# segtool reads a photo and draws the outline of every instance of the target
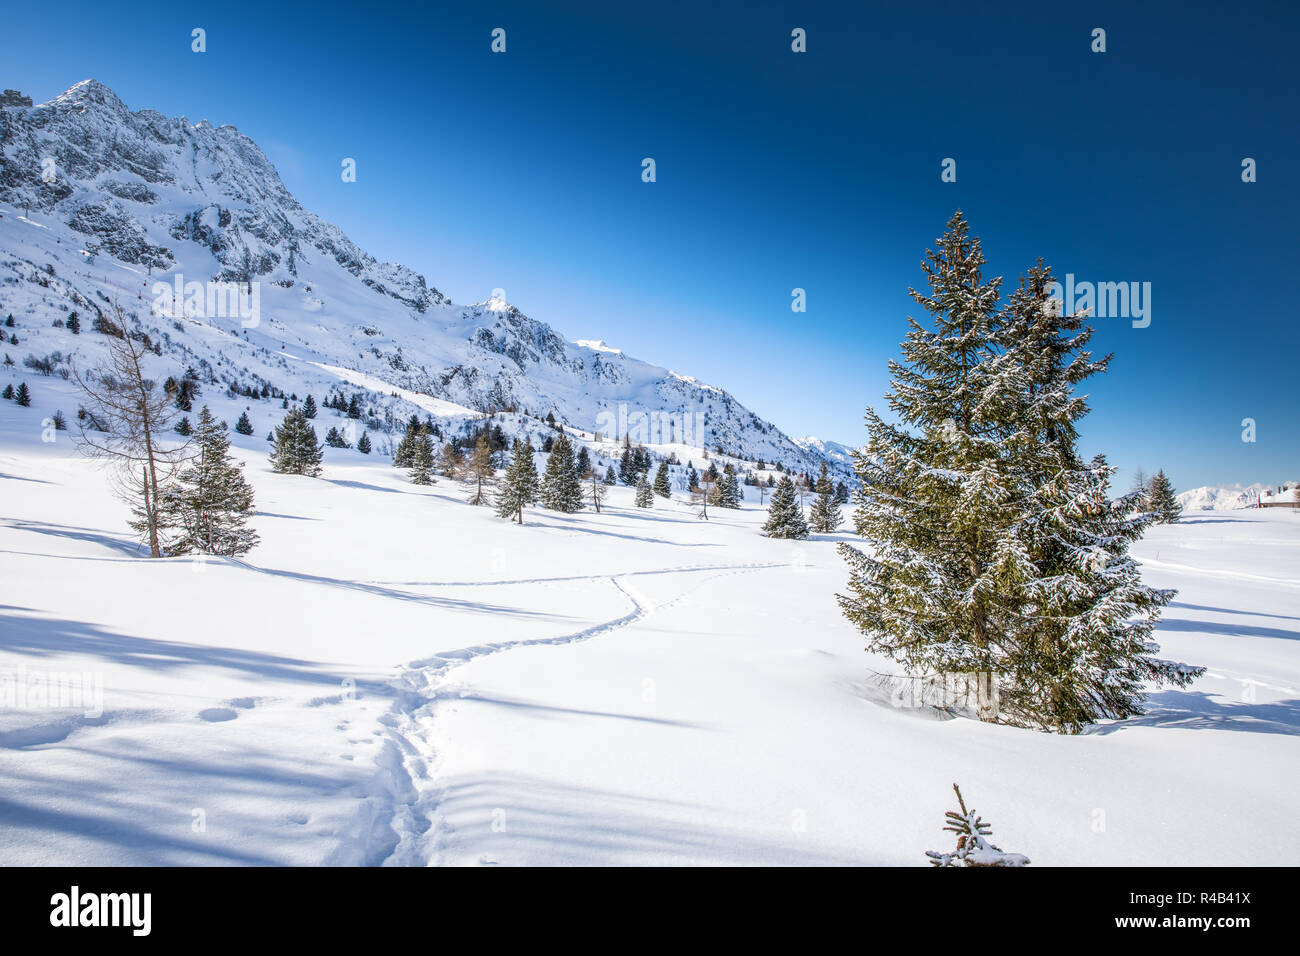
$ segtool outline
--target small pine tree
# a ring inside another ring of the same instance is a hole
[[[425,486],[434,484],[433,472],[434,459],[432,439],[427,429],[421,424],[414,437],[411,463],[409,474],[413,484]]]
[[[76,311],[71,311],[66,322],[66,327],[72,334],[76,335],[80,333],[81,327],[80,317]]]
[[[811,510],[810,521],[811,530],[817,533],[832,533],[837,530],[842,520],[834,488],[828,476],[826,463],[822,462],[820,474],[815,486],[817,497]]]
[[[567,436],[562,431],[554,441],[542,479],[540,496],[543,506],[552,510],[568,513],[578,512],[583,509],[581,484],[575,472],[572,446]]]
[[[530,442],[516,440],[513,446],[511,463],[508,468],[498,494],[497,512],[500,517],[516,520],[519,524],[523,524],[523,510],[527,505],[535,503],[538,498],[538,478],[533,458],[534,450]]]
[[[438,460],[438,471],[448,478],[455,479],[460,476],[464,463],[464,457],[454,441],[447,441],[441,447]]]
[[[175,431],[180,435],[184,437],[190,437],[193,433],[193,429],[187,416],[182,416],[175,427]]]
[[[617,482],[617,476],[612,465],[607,468],[603,483],[607,486],[614,486]]]
[[[1176,523],[1181,515],[1181,508],[1178,504],[1175,490],[1170,480],[1161,469],[1150,481],[1146,498],[1146,508],[1157,515],[1156,523]]]
[[[236,557],[248,552],[258,543],[258,535],[246,525],[254,513],[252,489],[243,476],[242,465],[231,458],[224,423],[216,421],[206,406],[200,410],[194,442],[197,452],[164,493],[161,500],[161,525],[175,534],[167,539],[165,547],[168,554],[200,553]]]
[[[668,465],[667,461],[661,461],[657,470],[653,485],[653,492],[660,497],[667,499],[671,498],[671,491]]]
[[[357,443],[357,450],[363,454],[370,454],[372,450],[372,444],[367,432],[364,430]]]
[[[272,470],[279,473],[318,477],[321,473],[321,463],[323,459],[323,446],[318,444],[316,433],[302,409],[292,408],[287,412],[282,424],[275,429],[271,459]]]
[[[1025,855],[1004,852],[986,839],[992,834],[991,827],[973,810],[967,809],[958,786],[954,783],[953,788],[957,796],[960,812],[948,811],[945,815],[948,824],[942,829],[957,834],[956,849],[951,853],[925,852],[934,867],[1023,867],[1031,862]]]
[[[31,403],[31,395],[26,382],[21,382],[15,394],[15,400],[18,405],[24,407],[29,407]]]
[[[307,419],[314,419],[317,415],[318,411],[317,404],[312,395],[308,394],[305,399],[302,411],[303,416]]]
[[[794,484],[788,475],[782,478],[772,495],[768,510],[768,517],[762,529],[764,535],[774,538],[804,539],[808,537],[809,531],[802,509],[797,500]]]
[[[235,427],[235,431],[242,435],[248,436],[254,434],[254,428],[245,410],[240,416]]]
[[[5,401],[14,399],[15,391],[11,383],[6,385],[2,393],[0,393]]]
[[[331,426],[326,435],[326,444],[331,447],[340,448],[349,448],[350,446],[343,432],[334,426]]]
[[[358,395],[353,394],[350,399],[346,407],[346,413],[348,418],[356,420],[361,418],[361,410]]]
[[[646,477],[647,473],[642,472],[636,485],[635,498],[635,505],[639,508],[651,508],[653,505],[653,499],[654,495],[651,486]]]
[[[51,423],[56,431],[63,431],[67,429],[67,425],[66,420],[61,410],[56,410],[51,418]]]

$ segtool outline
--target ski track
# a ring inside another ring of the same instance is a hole
[[[789,566],[781,563],[757,562],[734,565],[688,566],[618,573],[484,582],[421,582],[419,586],[434,587],[510,585],[582,580],[606,581],[626,597],[633,608],[625,615],[570,633],[551,637],[484,643],[442,652],[404,666],[400,675],[392,681],[396,699],[391,709],[381,719],[387,738],[377,760],[378,770],[350,831],[325,863],[348,865],[436,865],[439,861],[439,840],[447,831],[438,811],[444,791],[436,776],[437,754],[430,742],[439,702],[459,697],[445,677],[453,669],[482,658],[521,647],[580,643],[616,631],[676,604],[703,585],[721,577]],[[715,572],[662,603],[654,604],[627,580],[642,576]]]

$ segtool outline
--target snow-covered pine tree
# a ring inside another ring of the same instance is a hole
[[[617,482],[617,476],[612,465],[607,468],[603,483],[607,486],[614,486]]]
[[[541,482],[540,500],[543,506],[551,510],[570,513],[582,510],[582,488],[574,469],[573,447],[567,436],[561,431],[554,441]]]
[[[1146,587],[1128,549],[1158,516],[1140,505],[1142,490],[1111,500],[1108,483],[1115,470],[1099,455],[1087,464],[1079,458],[1077,423],[1089,411],[1085,399],[1073,393],[1084,380],[1106,370],[1110,356],[1095,361],[1087,348],[1092,335],[1084,314],[1062,315],[1049,295],[1052,273],[1039,262],[1023,279],[1010,300],[1000,332],[1001,345],[1022,386],[1006,441],[1008,470],[1018,486],[1019,516],[998,547],[1006,614],[1001,624],[998,699],[1003,720],[1065,732],[1076,732],[1097,719],[1120,719],[1142,713],[1145,681],[1184,687],[1204,670],[1152,657],[1159,648],[1149,639],[1163,607],[1175,594]]]
[[[16,391],[14,399],[17,405],[24,407],[30,407],[31,403],[31,394],[26,382],[21,382]]]
[[[489,501],[487,491],[491,486],[495,477],[495,469],[492,463],[492,453],[487,437],[480,435],[473,454],[464,467],[463,475],[472,490],[468,500],[471,505],[487,505]]]
[[[254,434],[254,429],[246,411],[241,413],[235,427],[235,432],[246,436]]]
[[[513,445],[511,463],[507,469],[499,491],[497,503],[497,512],[500,517],[513,519],[522,525],[523,509],[538,500],[538,478],[533,458],[534,450],[530,442],[516,439]]]
[[[431,435],[423,424],[417,428],[413,440],[411,465],[409,471],[409,475],[413,484],[425,486],[434,484],[433,472],[434,466],[434,455]]]
[[[305,399],[302,411],[303,416],[308,419],[314,419],[318,413],[317,404],[313,396],[309,393]]]
[[[1004,852],[987,839],[992,835],[991,827],[972,809],[968,810],[958,786],[954,783],[953,788],[957,796],[960,812],[948,811],[945,815],[947,823],[943,829],[957,834],[957,844],[952,854],[926,850],[926,855],[935,867],[1024,867],[1031,861],[1022,854]]]
[[[323,457],[323,447],[317,441],[317,437],[303,410],[292,407],[286,414],[282,424],[276,427],[271,456],[272,470],[279,473],[294,474],[316,477],[320,476]]]
[[[372,450],[372,444],[367,431],[364,431],[358,440],[356,448],[361,454],[370,454]]]
[[[637,482],[634,501],[637,508],[651,508],[653,505],[653,492],[649,483],[646,472],[642,472]]]
[[[1013,495],[999,469],[1006,428],[1001,418],[1015,388],[993,346],[1000,279],[984,281],[982,248],[959,211],[922,265],[930,287],[929,295],[910,288],[909,293],[929,314],[931,329],[909,316],[902,362],[890,360],[891,391],[885,396],[900,422],[889,424],[872,408],[867,408],[868,447],[854,453],[855,468],[862,485],[854,517],[855,531],[873,545],[872,555],[841,542],[839,549],[850,568],[849,594],[838,596],[842,611],[867,637],[868,649],[900,663],[911,675],[992,672],[998,657],[993,645],[1001,584],[995,564],[996,546],[1014,517]]]
[[[585,477],[591,465],[590,453],[585,444],[579,447],[575,460],[575,469],[577,476],[581,479]]]
[[[829,478],[827,466],[824,460],[821,465],[820,474],[815,486],[817,497],[811,509],[810,520],[811,530],[817,533],[832,533],[837,530],[842,520],[833,485]]]
[[[231,457],[224,423],[214,419],[207,406],[202,406],[193,440],[194,454],[161,496],[161,521],[163,528],[172,533],[166,538],[165,551],[171,555],[198,553],[236,557],[248,552],[258,543],[258,535],[246,525],[254,513],[252,488],[244,478],[241,465]]]
[[[781,479],[772,495],[768,510],[768,517],[762,528],[762,533],[769,537],[799,539],[807,538],[809,531],[802,509],[799,504],[793,482],[787,474]]]
[[[1146,504],[1147,509],[1157,515],[1157,523],[1176,523],[1181,515],[1181,508],[1177,502],[1176,493],[1172,483],[1161,468],[1150,480]]]
[[[668,464],[666,460],[660,462],[656,474],[653,485],[653,492],[660,497],[667,499],[671,498],[671,491]]]

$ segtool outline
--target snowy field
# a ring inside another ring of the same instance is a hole
[[[419,489],[383,461],[329,448],[323,480],[271,474],[261,437],[231,436],[257,493],[259,546],[244,560],[143,559],[98,466],[76,455],[68,432],[42,443],[37,409],[0,406],[0,673],[30,693],[53,673],[83,675],[103,696],[69,708],[13,698],[0,707],[0,864],[925,864],[925,849],[951,849],[942,825],[954,782],[993,825],[995,842],[1042,865],[1292,864],[1300,837],[1300,516],[1283,510],[1204,513],[1153,530],[1138,548],[1150,584],[1180,589],[1157,633],[1165,656],[1209,667],[1190,689],[1155,694],[1150,715],[1065,738],[897,707],[868,671],[890,667],[869,657],[833,599],[847,577],[829,535],[795,543],[762,538],[757,504],[699,521],[680,499],[646,512],[632,507],[632,489],[614,488],[606,512],[564,515],[531,509],[522,528],[470,505],[449,481]]]

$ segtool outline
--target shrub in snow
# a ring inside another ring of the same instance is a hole
[[[955,782],[953,787],[958,800],[959,812],[947,811],[946,816],[947,824],[943,829],[957,834],[957,845],[951,853],[925,851],[932,865],[938,867],[1023,867],[1031,862],[1025,855],[1005,852],[987,840],[991,833],[991,827],[979,817],[976,811],[967,809],[958,786]]]

